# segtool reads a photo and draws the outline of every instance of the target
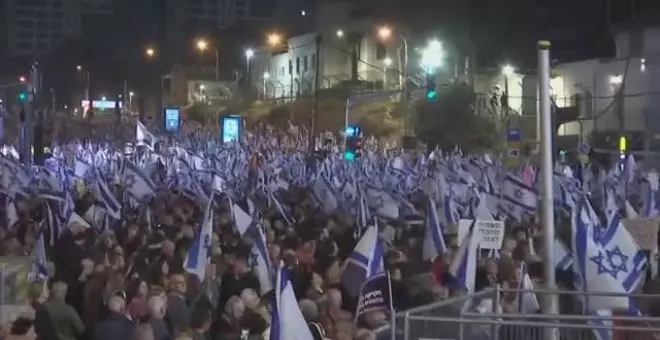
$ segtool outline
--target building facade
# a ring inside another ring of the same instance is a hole
[[[351,80],[358,80],[368,89],[384,89],[393,90],[400,88],[402,80],[401,76],[405,58],[401,41],[396,39],[386,42],[381,41],[374,33],[375,23],[368,20],[344,25],[326,25],[325,29],[310,33],[289,38],[282,42],[281,46],[261,48],[249,61],[249,77],[251,86],[263,99],[292,99],[313,94],[318,67],[319,88],[330,88],[338,86],[343,82]],[[355,45],[357,59],[351,52]]]
[[[79,37],[82,29],[82,16],[88,14],[111,14],[114,10],[114,0],[49,0],[43,1],[5,0],[7,19],[5,23],[7,35],[6,41],[8,54],[12,56],[21,55],[33,55],[47,52],[68,39]]]

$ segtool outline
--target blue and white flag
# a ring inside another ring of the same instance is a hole
[[[146,147],[153,152],[155,145],[157,141],[156,137],[139,121],[137,121],[136,128],[136,146],[142,146]]]
[[[436,205],[432,198],[428,196],[427,201],[427,208],[426,225],[423,246],[423,260],[434,260],[436,257],[445,253],[447,249],[443,234],[443,230],[438,218]]]
[[[478,242],[474,241],[474,227],[477,220],[474,220],[467,234],[463,239],[459,249],[453,258],[449,268],[449,273],[455,278],[457,286],[465,288],[468,294],[475,292],[475,283],[477,263]]]
[[[632,275],[641,275],[633,268],[628,268],[625,256],[621,251],[611,251],[602,247],[601,241],[596,238],[597,221],[592,220],[591,206],[586,198],[582,198],[578,203],[572,217],[572,235],[574,262],[573,268],[577,278],[579,287],[585,292],[609,292],[623,294],[630,293],[624,286],[624,281]],[[622,309],[628,310],[631,306],[629,297],[621,296],[589,296],[586,302],[587,310],[592,311],[603,309],[607,310]]]
[[[312,340],[314,339],[308,325],[301,312],[290,280],[290,274],[282,262],[277,273],[274,304],[272,312],[272,316],[270,334],[269,340]]]
[[[345,263],[341,276],[341,282],[350,296],[354,297],[358,296],[360,287],[370,277],[384,270],[384,264],[383,260],[384,251],[382,243],[379,238],[377,223],[375,223],[368,228]]]
[[[208,262],[209,249],[211,246],[213,223],[213,203],[211,199],[207,205],[203,219],[201,223],[200,230],[196,233],[195,237],[184,262],[184,268],[186,272],[196,276],[199,278],[200,282],[204,281]]]
[[[260,283],[261,294],[263,295],[273,289],[273,284],[272,267],[267,247],[267,241],[264,233],[260,225],[256,225],[256,233],[257,235],[252,246],[252,252],[254,256],[256,264],[256,271],[257,277]]]

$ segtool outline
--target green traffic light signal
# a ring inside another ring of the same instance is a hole
[[[427,99],[435,99],[437,96],[437,91],[433,90],[429,90],[426,95]]]
[[[19,93],[18,97],[21,102],[25,102],[27,99],[27,94],[24,92],[20,92],[22,93]]]
[[[352,151],[345,151],[344,154],[344,159],[347,160],[351,161],[355,160],[356,156],[354,152]]]

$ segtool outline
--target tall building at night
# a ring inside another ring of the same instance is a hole
[[[5,0],[5,7],[6,19],[4,23],[6,49],[8,56],[35,55],[47,52],[69,39],[76,38],[80,36],[83,29],[82,24],[83,15],[90,14],[108,15],[113,13],[114,4],[112,0]]]

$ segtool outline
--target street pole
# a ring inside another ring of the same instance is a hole
[[[294,75],[295,67],[294,69],[293,50],[293,46],[289,40],[287,43],[289,52],[288,55],[289,55],[290,75],[290,101],[292,102],[294,99],[293,93],[294,89]],[[317,68],[318,70],[318,66],[317,64]]]
[[[219,64],[219,53],[218,49],[214,47],[215,57],[215,81],[218,82],[220,77],[219,72],[220,67]]]
[[[408,107],[408,102],[409,98],[407,88],[408,64],[409,59],[408,48],[408,43],[406,38],[403,34],[399,34],[403,42],[404,52],[404,57],[403,64],[402,68],[403,80],[401,84],[401,88],[403,97],[403,107],[405,111],[404,130],[404,135],[408,137],[409,131],[409,115],[410,113]]]
[[[541,165],[542,183],[541,212],[544,247],[546,289],[552,292],[556,291],[555,271],[554,264],[554,240],[555,234],[553,198],[553,156],[552,143],[553,127],[551,115],[550,78],[550,41],[538,41],[538,66],[540,114],[541,124]],[[543,312],[547,315],[554,315],[558,314],[556,293],[546,294],[543,305]],[[559,340],[559,333],[557,328],[544,328],[544,340]]]
[[[315,40],[316,46],[315,57],[315,61],[316,69],[315,67],[314,87],[314,96],[313,109],[310,123],[309,142],[308,146],[310,151],[314,151],[315,147],[316,125],[316,118],[318,113],[319,101],[319,97],[320,83],[319,79],[321,74],[320,72],[321,68],[320,61],[320,48],[322,40],[321,35],[317,35]]]

